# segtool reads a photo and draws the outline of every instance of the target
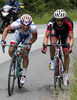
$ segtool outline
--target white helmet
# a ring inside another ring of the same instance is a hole
[[[20,19],[20,23],[23,25],[30,25],[32,22],[32,17],[29,15],[27,14],[23,14],[25,15],[22,15]]]
[[[54,17],[57,18],[65,18],[66,17],[66,13],[63,9],[59,9],[54,12]]]

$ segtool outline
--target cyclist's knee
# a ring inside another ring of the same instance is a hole
[[[51,44],[56,44],[57,40],[57,38],[53,38],[50,40]]]
[[[68,50],[63,50],[64,56],[67,57],[69,56]]]
[[[13,47],[11,48],[10,46],[8,52],[11,58],[13,55],[14,48]]]
[[[23,54],[23,58],[28,58],[28,55],[27,54]]]

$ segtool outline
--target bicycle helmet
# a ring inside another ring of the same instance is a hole
[[[25,14],[21,16],[20,21],[21,24],[27,26],[25,25],[30,25],[32,22],[32,17],[30,15],[26,14]]]
[[[57,18],[65,18],[66,17],[66,13],[63,9],[59,9],[54,12],[54,17]]]

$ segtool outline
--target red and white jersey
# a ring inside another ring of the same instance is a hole
[[[33,34],[37,32],[36,26],[35,25],[33,21],[32,24],[31,24],[29,29],[27,30],[29,31],[24,32],[21,28],[21,26],[20,19],[19,19],[15,21],[11,24],[9,26],[11,30],[16,29],[16,32],[23,34],[21,35]]]

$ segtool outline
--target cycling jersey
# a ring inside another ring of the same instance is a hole
[[[64,25],[63,23],[62,27],[59,27],[56,22],[54,17],[49,21],[48,25],[47,30],[48,31],[50,32],[52,29],[53,28],[57,31],[61,32],[60,33],[64,31],[67,32],[68,31],[69,32],[73,32],[73,23],[70,18],[66,17],[65,20]]]
[[[73,24],[72,20],[68,17],[65,18],[65,20],[64,24],[60,27],[58,26],[56,22],[54,17],[51,19],[50,19],[49,23],[48,21],[47,30],[45,31],[50,32],[50,39],[54,38],[58,38],[60,34],[61,38],[61,40],[62,44],[66,44],[67,38],[69,37],[69,33],[71,33],[72,35],[73,31]]]
[[[29,42],[32,38],[33,36],[37,31],[36,27],[33,21],[32,24],[31,24],[29,29],[25,32],[21,29],[21,26],[20,19],[19,19],[15,21],[10,25],[9,24],[9,28],[12,30],[15,29],[16,30],[14,35],[10,43],[11,44],[19,44],[22,40],[23,38],[25,43],[29,43]]]

